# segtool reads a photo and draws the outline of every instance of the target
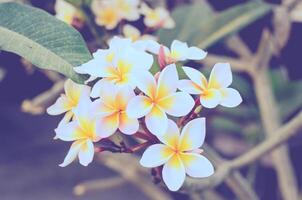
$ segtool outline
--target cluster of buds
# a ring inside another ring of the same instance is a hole
[[[74,68],[77,73],[90,75],[89,82],[92,88],[87,85],[79,85],[68,79],[65,84],[65,93],[47,110],[50,115],[66,114],[55,130],[57,139],[73,142],[69,151],[63,162],[60,166],[65,167],[78,157],[81,164],[85,166],[92,162],[96,149],[98,153],[103,151],[122,152],[131,153],[145,149],[139,164],[145,167],[155,169],[160,172],[160,177],[171,191],[179,190],[185,179],[186,174],[192,177],[199,178],[208,177],[214,173],[214,168],[210,161],[203,155],[201,147],[204,143],[206,130],[206,121],[204,117],[200,117],[200,107],[213,108],[220,104],[226,107],[234,107],[240,104],[242,100],[238,91],[229,87],[232,81],[232,76],[230,65],[226,63],[219,63],[214,66],[208,81],[202,73],[191,67],[182,67],[188,79],[179,80],[176,63],[188,60],[200,60],[206,58],[206,52],[196,47],[190,47],[185,43],[175,40],[169,49],[151,40],[147,40],[134,42],[130,39],[115,37],[108,44],[109,48],[97,50],[93,55],[93,59],[86,63]],[[111,139],[114,134],[123,134],[139,142],[136,146],[129,147],[124,143],[116,144]],[[149,69],[155,64],[160,64],[160,71],[154,76]],[[97,149],[93,145],[98,145]]]

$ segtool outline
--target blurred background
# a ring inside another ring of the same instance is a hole
[[[46,107],[53,103],[54,99],[42,94],[50,90],[57,95],[62,92],[54,87],[63,78],[59,74],[43,71],[33,67],[29,62],[12,53],[0,52],[0,179],[0,200],[53,200],[57,199],[64,200],[78,199],[89,200],[103,199],[107,200],[124,199],[151,199],[137,184],[121,179],[121,175],[114,170],[98,161],[93,162],[89,167],[83,167],[76,162],[65,168],[61,168],[57,165],[62,161],[69,147],[66,143],[54,140],[54,129],[62,117],[47,116],[44,112]],[[205,114],[208,118],[207,143],[222,159],[231,159],[237,157],[265,139],[265,135],[261,120],[256,96],[251,78],[247,74],[240,72],[234,72],[233,87],[238,89],[243,97],[245,103],[234,109],[218,109],[209,113],[205,109]],[[284,38],[279,50],[271,58],[269,62],[269,75],[282,123],[286,122],[301,110],[302,104],[302,72],[301,63],[302,41],[302,5],[301,1],[297,1],[291,9],[299,14],[286,15],[285,21],[289,23],[288,34],[279,36]],[[205,45],[204,48],[211,54],[227,56],[234,58],[239,57],[227,45],[230,39],[236,35],[246,44],[252,53],[256,53],[264,29],[276,32],[274,22],[276,14],[271,11],[263,11],[261,15],[240,26],[236,31]],[[283,199],[280,193],[276,174],[271,157],[267,154],[259,160],[239,170],[260,200],[274,200]],[[230,9],[252,2],[247,0],[222,1],[218,0],[198,1],[180,0],[146,1],[150,7],[165,6],[170,12],[177,26],[174,30],[161,30],[151,31],[150,34],[160,36],[159,40],[169,44],[171,35],[181,32],[178,15],[182,8],[186,9],[190,6],[198,4],[203,6],[205,1],[218,13],[222,13]],[[302,135],[298,134],[288,141],[289,157],[293,167],[298,189],[302,189],[302,161],[301,157],[302,145]],[[83,36],[91,52],[100,47],[88,22],[77,19],[72,24]],[[214,196],[201,195],[196,199],[225,200],[239,199],[234,193],[224,182],[215,189]],[[24,2],[56,15],[55,0],[32,0]],[[167,194],[174,199],[183,200],[197,198],[181,193]],[[132,23],[141,31],[145,29],[142,20]],[[282,4],[281,0],[264,1],[277,7]],[[193,18],[192,26],[207,19]],[[145,181],[152,183],[152,177],[147,172]],[[209,66],[199,63],[206,74]],[[109,30],[110,35],[119,34],[117,29]],[[181,18],[186,19],[190,13],[186,12]],[[103,27],[97,26],[97,31],[105,31]],[[86,191],[80,186],[84,185],[91,189]],[[189,45],[197,45],[196,43],[188,41]],[[201,32],[200,37],[205,34]]]

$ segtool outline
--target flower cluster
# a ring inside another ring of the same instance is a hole
[[[211,163],[202,153],[201,147],[205,141],[206,123],[205,118],[201,117],[198,107],[213,108],[219,105],[230,107],[234,107],[240,104],[242,100],[238,91],[229,87],[232,81],[232,76],[230,65],[226,63],[219,63],[215,65],[208,80],[196,69],[189,67],[179,67],[180,61],[193,60],[200,60],[206,58],[206,52],[196,47],[190,47],[185,43],[175,40],[172,44],[170,49],[150,40],[134,42],[130,39],[115,37],[108,44],[109,48],[97,50],[93,55],[93,59],[86,63],[74,68],[77,73],[90,75],[89,81],[94,80],[91,88],[86,85],[79,85],[68,79],[65,84],[65,92],[48,110],[48,114],[55,115],[66,113],[63,119],[55,130],[57,139],[73,142],[67,155],[60,166],[68,166],[77,156],[82,165],[86,166],[92,162],[95,151],[94,143],[100,144],[104,140],[110,140],[110,135],[122,133],[134,139],[140,138],[147,141],[138,145],[146,148],[140,161],[141,165],[148,168],[156,168],[161,172],[160,176],[170,190],[175,191],[181,187],[187,174],[192,177],[201,178],[210,176],[215,172]],[[149,70],[154,65],[160,65],[160,71],[154,75]],[[188,79],[179,80],[178,68],[184,71]],[[134,148],[128,147],[124,152],[134,152]]]
[[[169,13],[166,9],[162,7],[158,7],[154,9],[150,8],[146,3],[142,3],[138,0],[93,0],[91,7],[93,12],[95,16],[95,20],[98,25],[103,26],[107,29],[110,30],[114,29],[120,22],[124,20],[129,21],[135,21],[139,19],[142,14],[144,17],[144,23],[147,27],[155,29],[160,28],[174,28],[175,24],[174,20],[171,18]]]

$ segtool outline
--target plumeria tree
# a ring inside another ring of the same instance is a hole
[[[254,56],[238,36],[228,37],[274,9],[271,5],[260,1],[252,1],[227,10],[219,14],[215,13],[204,0],[199,4],[179,6],[171,14],[167,7],[147,1],[131,0],[57,0],[54,5],[55,17],[37,8],[19,3],[0,3],[0,48],[5,51],[14,52],[38,67],[52,71],[44,72],[57,83],[42,99],[50,99],[51,105],[44,106],[49,115],[59,115],[63,117],[54,128],[54,139],[70,143],[70,148],[59,167],[67,167],[78,160],[81,165],[87,166],[98,158],[105,159],[108,152],[126,157],[130,155],[141,168],[147,168],[151,173],[156,183],[163,182],[170,191],[184,191],[192,197],[198,192],[218,185],[228,177],[235,183],[229,185],[240,199],[259,199],[249,186],[244,187],[245,179],[235,170],[254,161],[293,135],[300,126],[301,114],[282,128],[277,129],[280,125],[277,113],[270,113],[268,107],[273,109],[275,104],[271,88],[263,86],[268,81],[266,67],[273,54],[279,54],[287,39],[276,26],[274,35],[264,31],[258,51]],[[219,114],[227,113],[233,116],[240,107],[245,95],[240,92],[241,85],[234,86],[233,82],[242,80],[237,76],[232,74],[232,69],[246,73],[253,78],[264,129],[259,130],[270,134],[275,130],[284,137],[264,141],[267,143],[234,160],[223,162],[221,158],[212,152],[212,147],[205,144],[208,127],[218,128],[206,119],[213,117],[213,113],[218,110]],[[273,159],[280,183],[289,183],[294,186],[295,181],[286,149],[279,148],[282,159],[275,153]],[[238,59],[212,55],[205,50],[213,44],[227,39],[230,48],[239,55]],[[291,187],[289,193],[287,184],[281,184],[282,196],[287,200],[296,200],[297,186]],[[281,7],[296,20],[301,18],[297,11],[302,5],[289,3]],[[42,102],[37,101],[31,104],[27,102],[22,106],[26,111]],[[283,161],[290,174],[286,177],[279,165]],[[85,29],[91,36],[84,40],[81,34]],[[202,65],[209,69],[207,73],[200,69]],[[242,190],[244,195],[236,190],[237,183]],[[125,165],[122,158],[117,165]],[[265,94],[270,94],[266,103]],[[268,57],[261,57],[269,52]],[[272,125],[267,118],[272,118]]]

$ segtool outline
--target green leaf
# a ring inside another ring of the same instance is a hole
[[[270,11],[272,7],[268,4],[264,3],[260,1],[252,1],[247,3],[238,5],[228,9],[215,15],[207,5],[203,4],[199,4],[184,6],[178,8],[172,13],[172,17],[176,20],[176,28],[171,30],[159,30],[158,35],[162,43],[166,45],[170,45],[173,40],[176,39],[187,42],[192,45],[196,45],[202,48],[206,48],[212,45],[216,42],[224,38],[229,35],[238,31],[256,20]]]
[[[87,48],[85,43],[82,37],[75,29],[42,10],[32,7],[16,3],[2,3],[0,6],[0,49],[18,54],[34,64],[39,68],[53,70],[61,73],[75,81],[82,84],[86,77],[75,73],[73,67],[84,63],[91,59],[91,55]]]

